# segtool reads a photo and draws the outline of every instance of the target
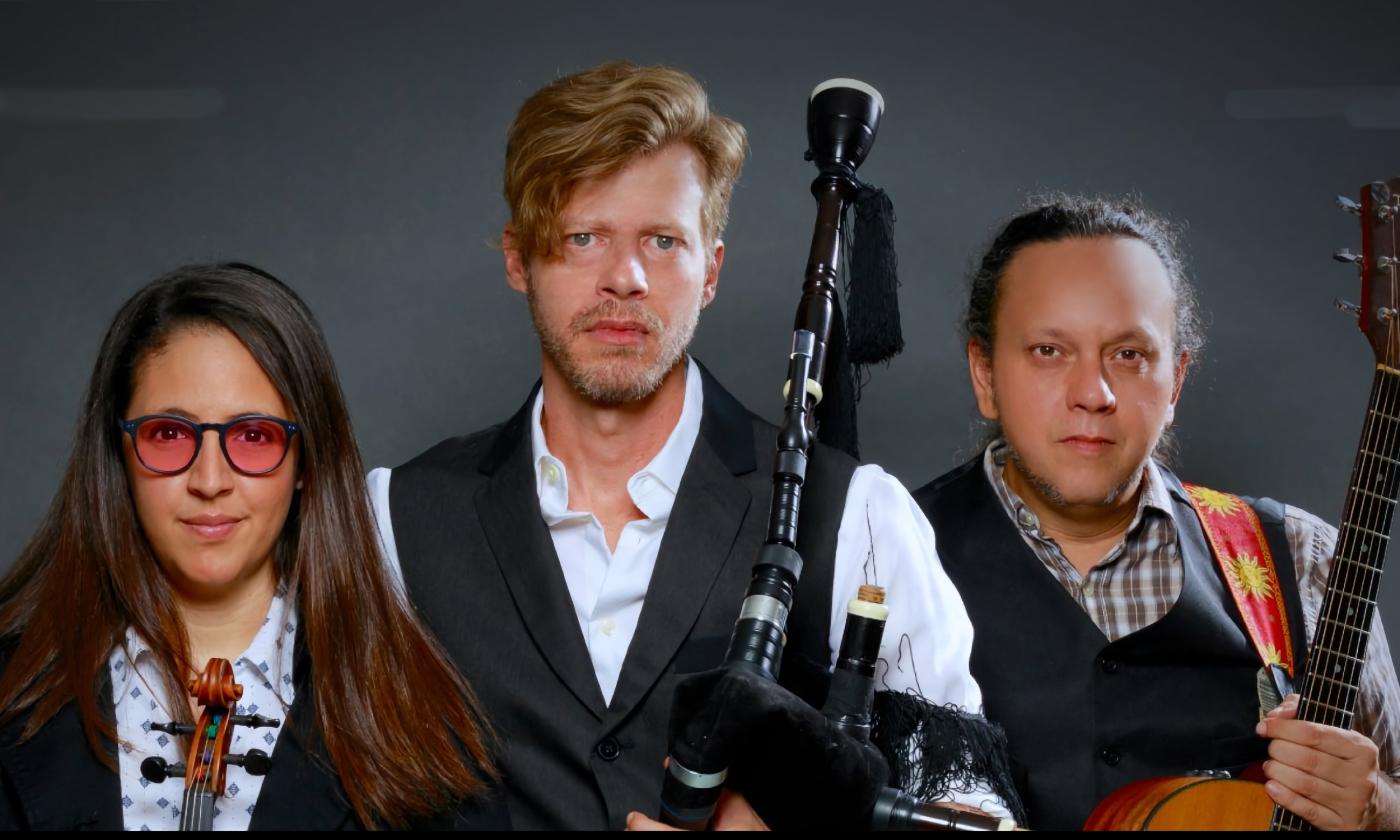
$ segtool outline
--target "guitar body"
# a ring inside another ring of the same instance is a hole
[[[1249,830],[1260,831],[1269,829],[1274,807],[1262,784],[1236,779],[1218,779],[1199,777],[1159,777],[1144,780],[1125,786],[1100,803],[1085,823],[1084,830]]]

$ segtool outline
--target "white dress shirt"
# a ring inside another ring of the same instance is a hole
[[[124,645],[114,649],[109,661],[119,747],[118,752],[123,823],[125,830],[178,830],[184,790],[183,778],[175,777],[157,785],[142,777],[139,766],[147,756],[163,756],[171,765],[185,763],[178,738],[150,727],[152,722],[165,723],[174,719],[171,711],[188,702],[188,697],[168,698],[154,658],[147,643],[129,627]],[[266,619],[246,651],[233,664],[234,678],[244,689],[236,714],[260,714],[285,721],[295,695],[292,677],[292,656],[298,623],[295,608],[278,595],[274,597]],[[228,766],[225,795],[216,802],[213,823],[214,830],[248,830],[264,778],[248,774],[242,767]],[[272,756],[280,729],[238,727],[234,729],[230,753],[243,754],[254,747]]]
[[[845,625],[847,604],[862,583],[884,586],[889,613],[876,683],[881,690],[915,690],[937,704],[953,703],[972,712],[981,712],[981,693],[969,670],[972,629],[965,607],[937,557],[932,528],[906,489],[877,465],[863,465],[854,470],[837,539],[829,643],[833,668]],[[609,551],[601,524],[592,512],[569,509],[567,468],[550,451],[542,429],[543,389],[537,394],[531,416],[531,446],[542,515],[550,533],[603,697],[610,701],[635,631],[665,530],[688,459],[698,437],[703,413],[703,387],[698,365],[689,360],[683,409],[677,424],[656,457],[627,481],[631,500],[646,517],[626,524],[614,551]],[[389,507],[390,469],[378,468],[368,475],[370,493],[388,560],[401,579]],[[985,794],[955,797],[972,805],[987,805]]]

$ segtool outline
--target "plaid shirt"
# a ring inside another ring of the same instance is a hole
[[[1085,577],[1077,571],[1054,540],[1041,531],[1038,518],[1007,484],[1003,472],[1008,453],[1004,440],[997,440],[984,452],[983,465],[989,482],[1028,546],[1068,593],[1110,640],[1117,640],[1162,619],[1176,602],[1183,584],[1183,566],[1172,503],[1165,479],[1155,461],[1148,462],[1136,512],[1123,537]],[[1379,765],[1400,780],[1400,687],[1379,613],[1373,617],[1370,644],[1360,680],[1360,693],[1352,726],[1371,737],[1380,749]],[[1309,643],[1316,626],[1338,530],[1314,516],[1291,506],[1284,506],[1285,531],[1294,563]]]

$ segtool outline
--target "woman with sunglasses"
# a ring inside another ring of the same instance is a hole
[[[346,406],[324,338],[301,298],[271,276],[242,264],[182,268],[154,281],[125,304],[106,336],[87,391],[66,475],[38,532],[0,586],[0,828],[189,828],[180,778],[162,782],[158,767],[184,763],[195,714],[188,686],[212,657],[226,659],[243,691],[235,712],[244,720],[281,719],[280,727],[236,728],[230,753],[270,755],[270,767],[229,766],[223,798],[214,804],[214,829],[384,827],[508,827],[503,805],[494,797],[488,733],[469,687],[412,613],[381,555]]]

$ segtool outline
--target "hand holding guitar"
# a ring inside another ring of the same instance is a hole
[[[1317,828],[1326,830],[1387,829],[1400,826],[1400,792],[1379,766],[1377,746],[1369,738],[1354,731],[1297,720],[1298,697],[1291,694],[1285,702],[1269,714],[1257,727],[1258,735],[1272,739],[1269,749],[1270,760],[1262,766],[1267,779],[1266,791],[1276,803],[1303,818]]]

